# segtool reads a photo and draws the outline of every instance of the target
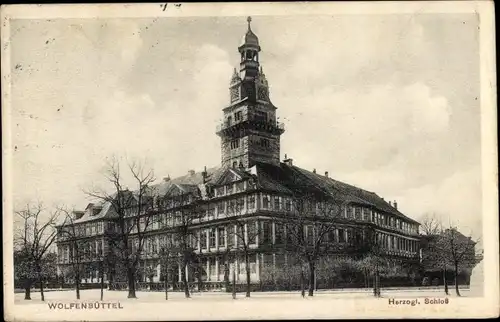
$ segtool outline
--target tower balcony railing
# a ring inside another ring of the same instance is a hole
[[[218,133],[225,130],[237,125],[247,122],[251,124],[259,125],[264,127],[268,127],[277,131],[282,132],[286,129],[284,123],[271,120],[267,120],[260,118],[252,116],[244,115],[240,119],[231,121],[232,122],[225,121],[217,125],[216,129]]]

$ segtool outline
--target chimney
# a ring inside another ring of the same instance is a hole
[[[165,182],[169,182],[170,181],[170,177],[168,176],[166,177],[164,177],[163,180]]]
[[[291,166],[293,166],[293,160],[292,158],[288,158],[286,153],[285,155],[285,159],[283,161],[286,165]]]
[[[390,201],[388,202],[390,206],[392,206],[392,202]]]
[[[316,173],[316,169],[314,167],[313,172],[315,175]]]
[[[396,199],[394,202],[394,208],[397,209],[398,209],[398,205]]]
[[[325,177],[329,178],[328,177],[328,171],[325,171]]]
[[[193,170],[189,170],[188,172],[190,176],[193,176],[195,173],[195,171]]]
[[[205,165],[204,167],[204,171],[202,173],[202,180],[204,184],[205,184],[207,180],[206,181],[207,177],[207,170]]]

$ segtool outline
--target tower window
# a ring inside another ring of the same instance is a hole
[[[239,111],[235,113],[235,121],[241,121],[242,119],[242,113],[243,112]]]
[[[262,147],[269,148],[270,144],[268,139],[261,138],[260,140],[260,144]]]
[[[231,149],[234,149],[239,148],[239,140],[234,140],[232,141],[231,141],[230,145]]]

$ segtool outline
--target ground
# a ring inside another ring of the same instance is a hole
[[[455,316],[457,314],[465,316],[490,313],[480,309],[482,304],[488,304],[485,298],[478,299],[474,311],[467,307],[472,295],[470,291],[465,289],[461,290],[463,297],[459,299],[452,288],[449,296],[445,296],[443,290],[419,289],[382,289],[382,298],[374,299],[371,290],[326,290],[318,291],[313,298],[301,298],[300,292],[253,292],[250,298],[245,298],[244,293],[237,293],[237,299],[233,300],[230,293],[216,292],[193,293],[191,298],[185,299],[183,292],[169,292],[169,300],[166,301],[162,292],[137,292],[137,299],[128,299],[126,291],[104,291],[104,302],[118,304],[122,307],[115,309],[86,309],[50,308],[49,303],[64,303],[69,304],[78,302],[91,303],[100,303],[100,290],[81,290],[81,301],[75,301],[75,291],[51,291],[45,293],[46,303],[41,302],[39,292],[32,292],[32,301],[25,301],[23,292],[15,294],[15,303],[9,316],[17,320],[34,320],[52,321],[75,320],[118,320],[122,321],[153,320],[175,320],[270,319],[309,319],[313,318],[322,319],[340,318],[407,317],[421,318]],[[436,300],[443,303],[434,304]],[[405,300],[403,304],[400,300]]]
[[[104,301],[137,302],[165,302],[165,292],[155,292],[137,291],[137,299],[127,299],[127,291],[112,291],[104,290]],[[382,298],[410,298],[441,297],[445,295],[443,289],[411,289],[390,289],[382,290]],[[315,292],[314,298],[343,299],[352,299],[373,298],[372,290],[360,289],[345,289],[343,290],[320,290]],[[185,300],[198,301],[225,301],[232,300],[231,293],[221,292],[192,292],[192,299],[185,299],[183,292],[168,292],[169,301],[181,301]],[[251,299],[267,300],[280,299],[289,299],[300,298],[300,291],[292,292],[255,292],[251,293]],[[74,290],[54,291],[45,292],[45,301],[72,302],[76,302],[76,295]],[[40,296],[40,292],[31,292],[32,301],[24,301],[24,293],[15,293],[15,304],[27,304],[41,302]],[[95,289],[91,290],[80,290],[81,301],[95,301],[100,299],[100,290]],[[460,291],[463,297],[467,297],[471,295],[468,289],[461,289]],[[237,299],[244,299],[246,294],[237,292]],[[455,297],[455,290],[450,288],[449,297]]]

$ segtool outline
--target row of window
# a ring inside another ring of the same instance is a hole
[[[418,241],[405,239],[400,237],[383,233],[377,233],[377,243],[383,248],[390,250],[399,250],[411,252],[417,252],[419,245]]]
[[[72,243],[71,244],[61,245],[58,248],[58,258],[60,262],[67,263],[73,263],[78,260],[83,261],[94,260],[100,258],[103,254],[103,247],[102,240],[94,240],[90,241],[81,241],[76,245]]]
[[[59,228],[58,234],[58,238],[61,240],[75,237],[90,236],[104,233],[103,232],[103,221],[95,221],[91,222],[76,224],[73,226],[68,226]]]

